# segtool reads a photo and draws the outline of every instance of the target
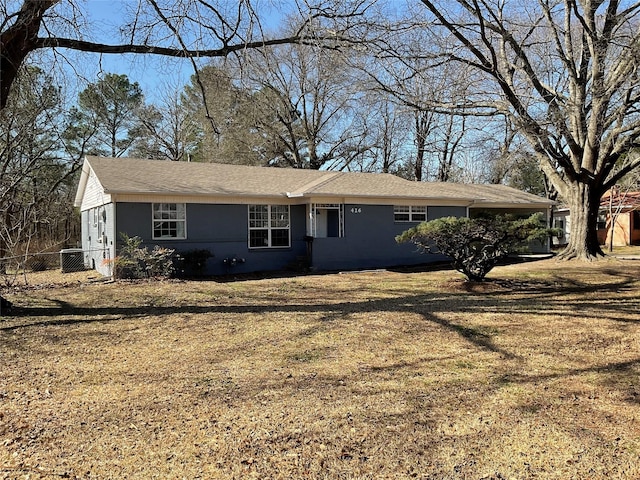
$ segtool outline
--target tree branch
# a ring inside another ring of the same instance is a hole
[[[66,48],[79,51],[107,54],[122,54],[126,53],[149,54],[180,58],[217,57],[223,57],[238,51],[261,48],[292,43],[304,43],[311,40],[311,37],[301,36],[290,36],[290,37],[230,45],[214,49],[187,49],[138,44],[130,44],[112,45],[60,37],[54,37],[38,38],[35,42],[36,48]]]

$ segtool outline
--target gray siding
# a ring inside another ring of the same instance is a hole
[[[248,205],[214,204],[186,204],[186,239],[174,240],[154,240],[152,232],[152,207],[150,203],[119,203],[117,214],[117,232],[125,232],[130,236],[139,236],[143,241],[143,245],[151,248],[156,245],[173,249],[180,253],[184,253],[195,250],[208,250],[213,255],[208,261],[204,273],[208,275],[217,275],[229,273],[241,273],[284,269],[294,266],[306,252],[305,232],[306,212],[305,206],[290,206],[291,224],[291,248],[248,249]],[[225,260],[233,259],[245,259],[231,267]]]
[[[313,240],[313,266],[319,270],[331,270],[373,268],[423,264],[445,259],[440,255],[426,255],[421,253],[414,244],[399,244],[394,240],[397,235],[417,224],[416,222],[394,222],[394,207],[390,205],[358,205],[346,204],[345,209],[345,238],[318,238]],[[429,219],[445,216],[463,216],[467,213],[465,207],[429,207],[427,213]]]
[[[345,204],[344,209],[344,237],[315,238],[309,246],[306,236],[307,207],[303,205],[290,206],[291,224],[291,246],[287,248],[248,249],[248,205],[220,204],[186,204],[186,239],[174,240],[153,240],[152,235],[152,207],[150,203],[118,203],[115,217],[117,221],[116,229],[107,233],[107,246],[123,231],[130,236],[141,236],[144,245],[150,248],[157,245],[173,249],[180,253],[196,250],[208,250],[212,255],[203,274],[214,275],[286,269],[303,265],[307,254],[311,253],[311,266],[318,271],[323,271],[387,267],[423,264],[446,259],[441,255],[423,254],[412,244],[397,244],[394,237],[417,224],[417,222],[395,222],[393,205],[365,205]],[[427,208],[427,220],[448,216],[466,216],[468,210],[464,207],[451,207],[435,206]],[[83,224],[92,240],[96,234],[91,219],[92,211],[83,212]],[[231,267],[229,259],[243,259]],[[106,216],[113,219],[113,213],[106,208]],[[94,263],[101,260],[99,251]]]

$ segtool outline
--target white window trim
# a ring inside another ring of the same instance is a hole
[[[291,209],[289,205],[254,204],[249,204],[247,210],[247,217],[248,235],[247,242],[249,250],[280,249],[286,249],[291,248]],[[256,207],[259,206],[267,206],[267,227],[251,227],[251,207]],[[286,227],[276,226],[272,226],[271,221],[272,207],[286,207],[288,223]],[[263,246],[251,246],[251,231],[256,231],[259,230],[267,230],[267,245]],[[287,245],[282,245],[272,246],[272,230],[284,230],[287,229]]]
[[[337,238],[342,238],[345,236],[344,233],[345,228],[344,221],[344,204],[328,204],[316,203],[311,205],[310,209],[311,227],[311,236],[316,238],[317,234],[317,209],[332,210],[337,210],[339,217],[339,234]]]
[[[151,204],[152,230],[152,238],[155,240],[183,240],[187,238],[187,209],[185,203],[175,202],[155,202]],[[155,219],[155,205],[163,205],[161,204],[182,205],[183,209],[184,218],[170,219]],[[155,231],[156,230],[155,226],[156,222],[164,222],[162,221],[182,222],[183,226],[183,236],[156,236]]]
[[[411,206],[405,205],[395,205],[394,208],[394,222],[399,223],[417,223],[422,222],[427,220],[427,206],[419,206],[415,205]],[[408,220],[399,220],[396,216],[401,214],[410,216]],[[416,219],[417,216],[422,216],[425,218]],[[399,211],[400,208],[405,209],[409,209],[407,210]]]

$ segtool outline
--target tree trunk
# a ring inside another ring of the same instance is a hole
[[[13,24],[6,30],[0,34],[0,111],[6,107],[11,87],[25,58],[36,48],[35,42],[42,23],[43,17],[48,10],[60,0],[25,0]]]
[[[419,145],[417,153],[416,160],[414,167],[414,180],[418,182],[422,182],[423,173],[423,169],[425,150],[423,145],[421,146]]]
[[[430,127],[430,121],[427,112],[415,112],[415,123],[416,145],[417,150],[414,168],[414,180],[419,182],[423,180],[424,158],[426,151],[426,145],[427,137]]]
[[[598,189],[589,184],[580,182],[572,185],[570,195],[565,200],[569,203],[570,217],[570,232],[569,241],[567,247],[559,254],[558,258],[563,259],[578,259],[591,261],[601,257],[605,256],[599,244],[597,236],[597,220],[600,202],[600,193]]]

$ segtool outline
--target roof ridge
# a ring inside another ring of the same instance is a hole
[[[333,180],[339,176],[343,175],[343,172],[327,171],[325,174],[320,176],[312,181],[307,183],[296,189],[290,192],[287,192],[287,196],[292,197],[298,196],[302,196],[306,193],[315,188],[325,185]]]

